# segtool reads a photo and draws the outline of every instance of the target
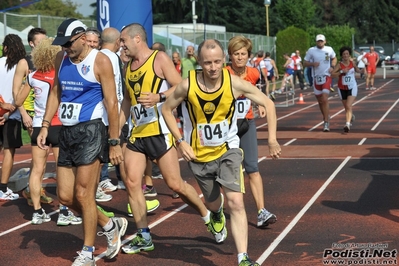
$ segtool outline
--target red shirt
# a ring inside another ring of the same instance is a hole
[[[181,63],[180,60],[178,64],[175,64],[175,67],[179,74],[181,74]]]
[[[379,58],[377,53],[375,52],[369,52],[364,55],[364,59],[365,57],[368,61],[369,65],[374,67],[375,65],[376,67],[376,63],[378,59]]]

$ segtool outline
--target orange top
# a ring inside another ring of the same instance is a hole
[[[249,82],[253,85],[255,86],[257,82],[260,77],[260,73],[259,73],[258,69],[251,67],[246,67],[246,75],[243,79]],[[246,116],[247,119],[254,119],[254,115],[252,109],[253,108],[250,108]],[[235,75],[235,73],[233,69],[229,66],[226,67],[226,69],[231,73],[229,74]],[[241,99],[245,99],[244,95],[239,98]]]

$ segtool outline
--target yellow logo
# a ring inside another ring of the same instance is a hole
[[[141,89],[141,85],[139,83],[135,83],[134,86],[133,90],[134,88],[134,93],[135,95],[140,94]]]
[[[215,112],[215,105],[211,102],[207,102],[204,106],[203,110],[205,114],[211,114]]]

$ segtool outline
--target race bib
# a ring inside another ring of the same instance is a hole
[[[322,85],[326,83],[326,76],[315,76],[315,81],[316,85]]]
[[[140,104],[136,104],[138,105],[131,106],[130,112],[132,117],[136,127],[137,126],[138,126],[151,123],[157,121],[158,119],[156,115],[156,111],[154,107],[146,108],[142,105]]]
[[[236,103],[237,117],[238,119],[242,119],[245,118],[251,107],[251,101],[248,99],[237,99]]]
[[[76,103],[65,102],[61,102],[58,111],[58,116],[63,125],[68,126],[72,126],[78,124],[79,122],[80,113],[82,108],[82,104]]]
[[[223,122],[212,124],[198,124],[197,127],[198,135],[200,142],[201,146],[219,146],[221,145],[226,141],[228,134],[229,129],[229,125],[226,119],[222,121]]]
[[[343,76],[342,77],[342,84],[348,86],[349,89],[352,89],[355,85],[355,77],[352,75],[345,75]]]

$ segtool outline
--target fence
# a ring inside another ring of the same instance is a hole
[[[227,44],[230,38],[237,35],[244,35],[253,42],[253,51],[256,52],[259,50],[270,51],[273,58],[275,54],[275,37],[268,37],[260,35],[227,32],[207,31],[205,24],[202,30],[195,31],[191,28],[178,27],[159,25],[153,25],[153,40],[163,42],[170,56],[172,52],[177,51],[181,54],[184,54],[187,44],[192,44],[197,45],[205,39],[213,38],[219,40],[227,50]],[[5,35],[12,33],[20,35],[21,38],[26,46],[28,45],[27,40],[27,35],[30,29],[34,27],[44,28],[49,36],[56,36],[58,26],[67,18],[62,17],[58,17],[38,15],[21,15],[9,13],[0,13],[0,41],[3,41]],[[80,20],[88,26],[95,27],[97,23],[93,20],[85,19]],[[159,35],[162,31],[163,35]]]

